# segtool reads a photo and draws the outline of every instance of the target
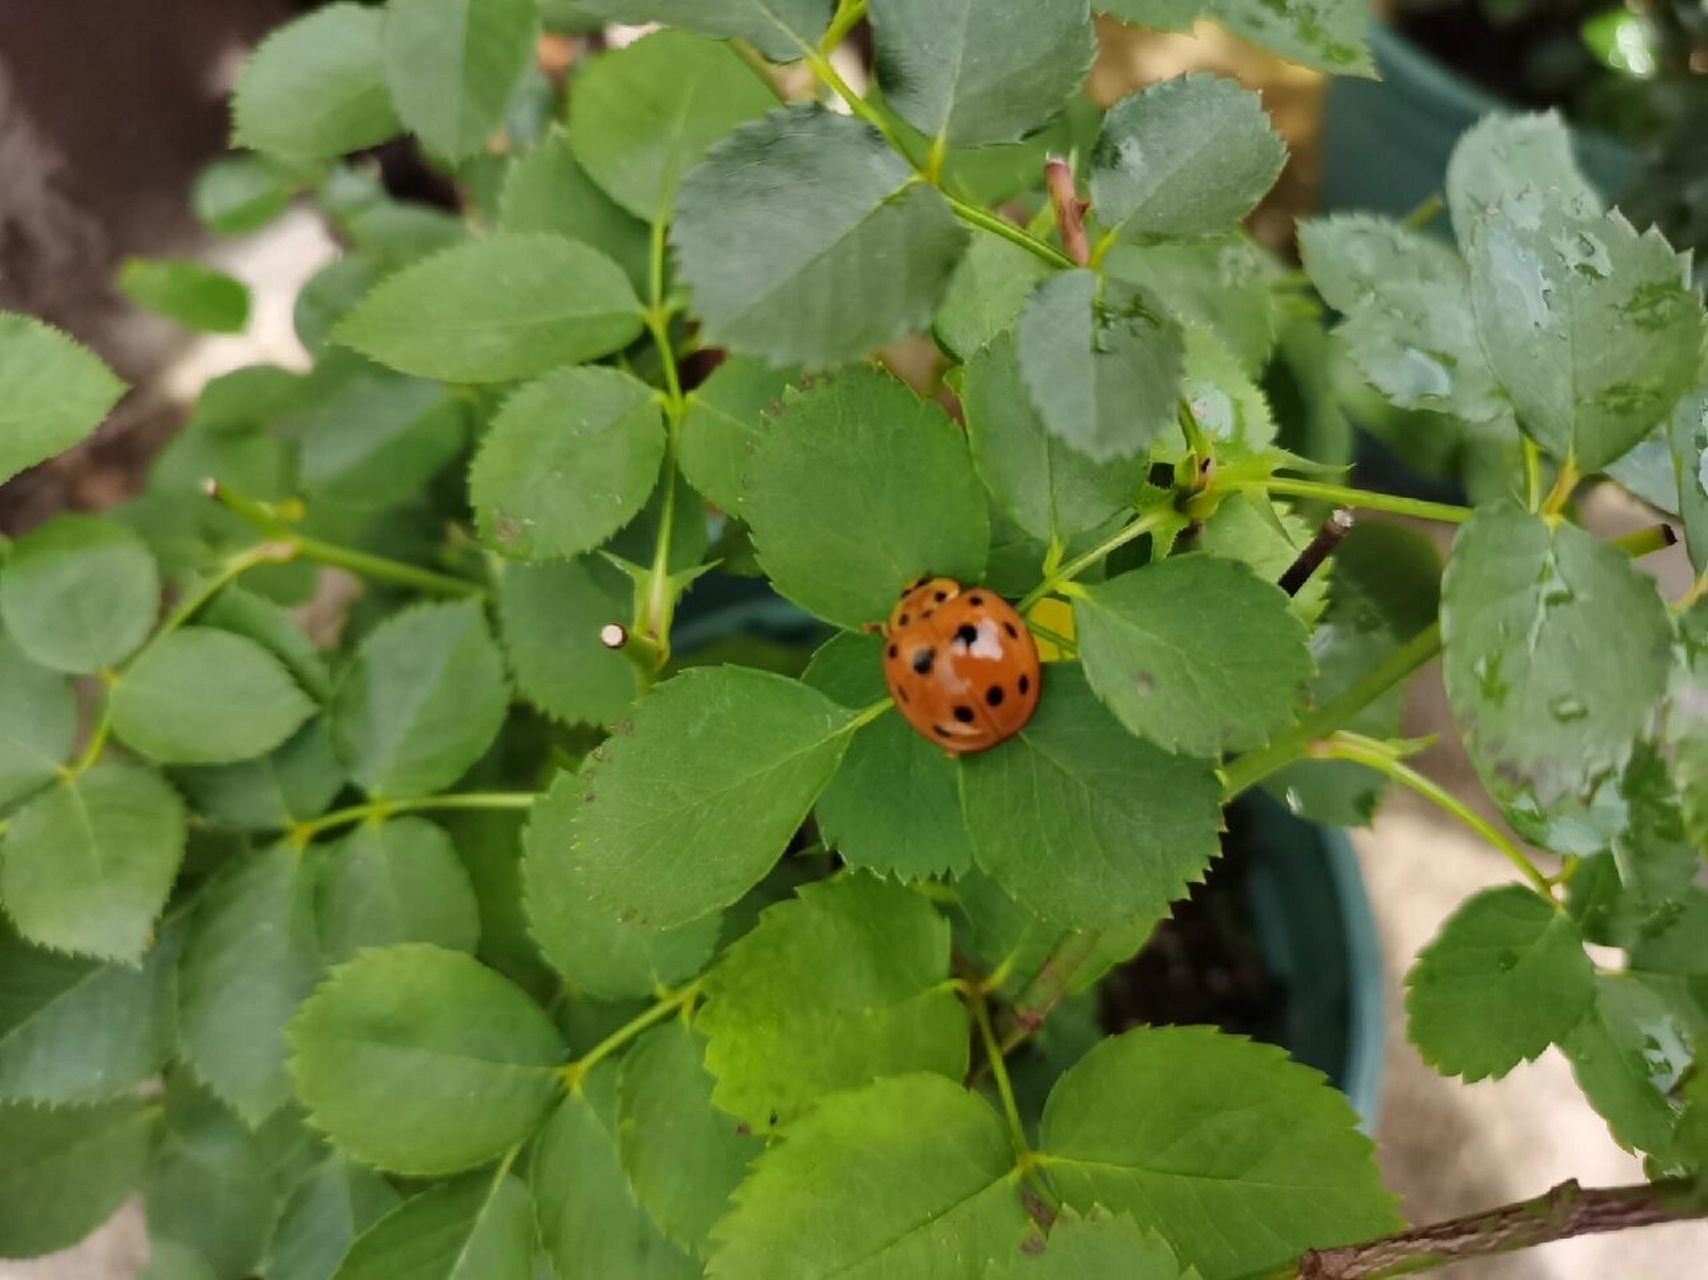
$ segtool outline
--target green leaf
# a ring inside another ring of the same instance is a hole
[[[1272,128],[1258,96],[1230,79],[1204,74],[1193,74],[1165,81],[1122,99],[1109,110],[1091,159],[1090,193],[1100,224],[1126,238],[1154,236],[1186,238],[1223,234],[1233,229],[1272,187],[1286,159],[1286,148]]]
[[[1153,306],[1146,294],[1117,280],[1102,279],[1087,269],[1058,272],[1034,291],[1021,317],[1018,332],[1020,370],[1032,403],[1049,431],[1078,452],[1101,464],[1144,453],[1158,436],[1172,427],[1180,386],[1183,347],[1177,326]]]
[[[488,429],[470,473],[470,493],[483,539],[503,552],[523,559],[572,558],[599,546],[641,510],[656,482],[665,446],[663,413],[654,390],[630,375],[612,368],[563,369],[523,388],[507,401]]]
[[[616,1068],[605,1066],[590,1075],[584,1091],[566,1097],[544,1129],[535,1146],[528,1174],[542,1243],[559,1280],[695,1280],[701,1269],[661,1235],[645,1212],[635,1203],[628,1180],[618,1161],[614,1126]]]
[[[1667,1001],[1639,977],[1629,974],[1597,974],[1592,1007],[1561,1046],[1588,1101],[1607,1122],[1613,1137],[1624,1147],[1662,1157],[1669,1151],[1683,1105],[1673,1089],[1689,1064],[1692,1028],[1683,1023]]]
[[[1077,665],[1055,662],[1042,673],[1044,688],[1035,714],[1018,735],[993,750],[960,759],[961,801],[979,866],[1020,903],[1039,916],[1077,929],[1102,929],[1158,915],[1202,875],[1219,850],[1220,790],[1209,762],[1174,756],[1131,736],[1096,699]]]
[[[736,1195],[736,1207],[713,1231],[713,1251],[705,1274],[712,1280],[813,1280],[835,1276],[930,1276],[937,1280],[983,1280],[990,1264],[1017,1247],[1028,1220],[1021,1204],[1013,1150],[995,1113],[980,1098],[940,1075],[920,1074],[882,1079],[860,1089],[834,1094],[790,1127],[781,1142],[768,1148]],[[837,1188],[838,1211],[824,1213],[823,1189]]]
[[[1145,476],[1142,458],[1097,464],[1048,429],[1028,398],[1015,336],[1004,332],[966,363],[960,392],[974,464],[993,497],[1023,530],[1042,541],[1066,542],[1075,535],[1099,525],[1134,503]]]
[[[1193,325],[1183,328],[1184,356],[1181,392],[1183,407],[1191,413],[1200,430],[1214,440],[1235,445],[1254,452],[1272,444],[1278,430],[1265,393],[1213,329]]]
[[[1588,1010],[1594,998],[1594,968],[1583,949],[1583,941],[1572,918],[1524,886],[1510,885],[1478,892],[1449,917],[1433,941],[1421,951],[1407,978],[1408,1035],[1425,1059],[1444,1075],[1462,1076],[1467,1082],[1504,1075],[1521,1062],[1537,1058],[1550,1044],[1561,1042]]]
[[[386,1170],[418,1176],[443,1175],[482,1164],[532,1135],[560,1090],[555,1069],[565,1050],[553,1025],[520,989],[466,955],[420,943],[364,951],[334,970],[292,1021],[287,1033],[296,1090],[315,1123],[359,1160]]]
[[[104,763],[44,791],[10,817],[0,844],[0,897],[20,933],[30,941],[53,949],[136,964],[147,948],[153,923],[165,903],[186,845],[182,802],[156,772],[134,765]]]
[[[379,825],[362,825],[329,854],[318,878],[316,903],[322,953],[329,964],[341,962],[363,948],[409,942],[431,943],[444,948],[473,952],[479,937],[478,907],[469,878],[446,833],[422,818],[403,816]]]
[[[388,7],[384,37],[385,78],[401,122],[416,133],[430,151],[455,161],[477,153],[503,122],[508,101],[530,63],[539,23],[535,0],[393,0]]]
[[[687,395],[688,409],[680,430],[679,459],[682,470],[696,489],[727,512],[740,512],[744,501],[743,472],[763,435],[761,418],[779,408],[786,389],[801,376],[798,369],[773,369],[756,360],[738,356],[724,360],[703,385]]]
[[[72,685],[61,676],[31,661],[4,633],[0,631],[0,811],[54,781],[75,745],[77,710]]]
[[[1276,292],[1271,283],[1272,263],[1266,252],[1243,235],[1228,235],[1195,241],[1116,245],[1103,257],[1103,269],[1110,275],[1152,291],[1165,310],[1183,326],[1206,328],[1215,333],[1251,375],[1261,374],[1278,339],[1279,323]]]
[[[478,604],[456,603],[417,606],[389,617],[364,638],[336,693],[331,710],[334,745],[355,779],[369,794],[393,799],[433,794],[450,786],[487,750],[502,724],[508,700],[500,657]]]
[[[687,670],[657,688],[637,706],[631,724],[598,750],[580,776],[582,803],[567,820],[537,827],[530,840],[536,857],[567,860],[563,875],[604,916],[651,932],[686,923],[735,901],[770,869],[834,772],[847,743],[851,715],[821,695],[791,680],[751,669],[729,666]]]
[[[580,0],[584,10],[608,21],[627,23],[659,22],[698,31],[710,36],[739,38],[750,43],[768,58],[781,62],[793,61],[816,44],[827,27],[831,12],[831,0]]]
[[[966,243],[966,235],[938,190],[915,181],[913,170],[872,127],[814,104],[779,109],[721,141],[684,180],[671,232],[682,276],[703,323],[705,341],[772,362],[820,367],[851,359],[927,327]]]
[[[233,334],[244,332],[250,317],[250,297],[247,285],[226,273],[191,261],[131,258],[122,265],[118,279],[119,290],[136,306],[161,316],[186,329],[202,333]]]
[[[211,820],[248,831],[277,832],[323,813],[346,785],[346,773],[334,754],[324,718],[313,718],[277,749],[261,758],[231,765],[174,769],[172,777],[198,813]]]
[[[62,513],[12,543],[0,574],[0,618],[16,647],[41,666],[74,674],[90,674],[118,663],[138,647],[154,623],[160,593],[157,566],[141,538],[120,524],[92,516]]]
[[[960,812],[955,763],[898,715],[886,714],[857,732],[814,811],[821,838],[849,864],[905,881],[966,873],[972,865],[972,846]],[[882,639],[846,633],[835,636],[816,653],[802,680],[854,711],[886,697],[882,666]]]
[[[187,931],[176,980],[180,1052],[199,1079],[254,1127],[290,1098],[290,1082],[285,1069],[284,1026],[313,987],[323,969],[313,919],[313,865],[283,843],[228,864],[198,902]]]
[[[26,1259],[69,1247],[100,1225],[136,1190],[148,1157],[153,1125],[150,1110],[140,1099],[124,1099],[90,1107],[43,1109],[24,1104],[0,1103],[0,1130],[7,1138],[0,1146],[0,1257]]]
[[[1471,269],[1471,296],[1481,343],[1493,372],[1508,391],[1523,429],[1557,458],[1571,457],[1584,472],[1594,472],[1628,451],[1662,421],[1697,380],[1704,325],[1702,301],[1691,286],[1687,264],[1654,229],[1640,235],[1619,213],[1599,214],[1572,207],[1561,194],[1528,192],[1507,198],[1491,216],[1477,223],[1467,253]]]
[[[1702,386],[1682,399],[1668,421],[1667,435],[1677,482],[1677,504],[1683,520],[1685,538],[1692,565],[1699,574],[1708,570],[1708,386]]]
[[[785,394],[782,408],[764,423],[748,472],[748,494],[742,513],[751,525],[758,558],[780,592],[817,615],[848,629],[885,617],[902,587],[925,571],[979,582],[989,536],[986,502],[970,462],[965,437],[942,410],[884,372],[854,370]]]
[[[437,384],[375,370],[351,376],[298,420],[300,480],[312,499],[328,500],[350,507],[382,508],[404,503],[416,497],[448,462],[462,451],[467,433],[464,407]]]
[[[30,317],[0,311],[0,384],[8,389],[0,410],[0,483],[76,444],[100,425],[126,388],[95,355],[62,333]]]
[[[499,604],[500,634],[519,693],[539,709],[567,723],[612,724],[629,711],[637,692],[636,666],[625,654],[607,648],[599,639],[601,627],[627,617],[632,609],[631,591],[615,569],[592,557],[573,561],[506,566]]]
[[[392,1280],[406,1274],[414,1280],[534,1280],[536,1247],[535,1232],[527,1191],[519,1179],[502,1169],[496,1176],[481,1173],[434,1185],[396,1207],[358,1236],[332,1280]]]
[[[332,1154],[314,1168],[285,1201],[260,1271],[271,1280],[330,1280],[358,1236],[402,1202],[398,1194],[383,1177],[360,1166],[342,1154]]]
[[[1028,250],[994,234],[980,230],[973,233],[968,248],[954,272],[933,322],[933,335],[946,352],[961,363],[969,363],[979,350],[1015,325],[1033,288],[1052,273],[1052,267]]]
[[[7,928],[0,925],[0,1099],[54,1106],[92,1102],[128,1093],[155,1074],[171,1053],[174,1038],[171,980],[178,952],[179,934],[171,930],[150,948],[139,967],[73,958],[27,945]]]
[[[1007,1269],[995,1272],[989,1280],[1084,1280],[1088,1277],[1118,1276],[1125,1280],[1181,1280],[1182,1272],[1169,1244],[1153,1231],[1142,1231],[1128,1214],[1116,1216],[1096,1207],[1084,1217],[1070,1209],[1059,1214],[1036,1250],[1023,1249],[1010,1257]]]
[[[587,244],[543,233],[499,233],[489,238],[451,247],[389,276],[337,324],[333,337],[380,363],[418,376],[456,382],[499,382],[539,375],[557,367],[603,356],[628,344],[642,331],[641,306],[620,266]]]
[[[1075,631],[1086,678],[1093,690],[1127,728],[1172,752],[1203,756],[1254,748],[1293,722],[1301,690],[1314,672],[1305,626],[1289,612],[1287,595],[1238,561],[1212,556],[1175,557],[1085,588],[1074,600]]]
[[[1653,581],[1635,569],[1623,553],[1570,524],[1556,527],[1507,503],[1481,509],[1456,537],[1443,589],[1444,674],[1450,706],[1473,759],[1496,798],[1525,809],[1543,808],[1572,793],[1587,793],[1601,774],[1622,768],[1667,683],[1670,623]]]
[[[548,232],[589,243],[623,267],[637,293],[648,288],[649,238],[647,226],[609,198],[574,157],[567,133],[555,125],[537,145],[510,165],[500,196],[499,227],[506,232]],[[605,61],[605,56],[589,64],[586,74],[596,74]],[[578,96],[585,79],[577,81]]]
[[[1448,244],[1397,221],[1361,213],[1337,213],[1304,221],[1299,227],[1299,245],[1302,261],[1316,289],[1330,306],[1348,315],[1381,298],[1388,287],[1398,281],[1462,289],[1468,279],[1464,264]]]
[[[1469,253],[1478,225],[1496,211],[1507,197],[1522,191],[1557,193],[1564,201],[1587,212],[1600,212],[1601,198],[1582,175],[1573,156],[1569,130],[1556,112],[1519,115],[1489,114],[1464,133],[1454,147],[1448,164],[1445,193],[1454,231],[1460,247]]]
[[[1362,0],[1205,0],[1204,12],[1239,37],[1301,65],[1336,74],[1374,77],[1376,73],[1367,47],[1372,8]],[[1140,0],[1120,0],[1124,5]],[[1173,0],[1162,0],[1172,7]]]
[[[148,645],[111,688],[112,730],[121,741],[152,760],[172,764],[221,764],[253,758],[281,745],[316,709],[279,661],[253,640],[216,628],[195,626],[175,631]]]
[[[1227,497],[1197,535],[1196,549],[1248,563],[1260,578],[1277,582],[1313,538],[1315,527],[1293,512],[1276,507],[1263,495],[1243,494]],[[1295,615],[1310,625],[1321,615],[1328,597],[1329,574],[1318,573],[1293,597],[1291,608]]]
[[[928,8],[906,0],[875,0],[870,15],[875,35],[878,77],[887,107],[924,134],[956,146],[1008,141],[1034,131],[1061,110],[1088,75],[1097,50],[1088,4],[1081,0],[1036,7],[1010,0],[955,0]]]
[[[651,1030],[624,1058],[620,1072],[617,1133],[620,1159],[638,1200],[666,1236],[694,1252],[701,1252],[713,1223],[723,1215],[751,1160],[765,1144],[712,1104],[714,1081],[703,1063],[704,1039],[679,1020]]]
[[[617,919],[594,905],[581,890],[572,862],[561,855],[562,843],[573,830],[583,791],[579,777],[561,772],[546,797],[535,805],[526,834],[523,870],[526,908],[532,933],[546,959],[574,989],[600,1000],[646,997],[695,975],[711,957],[718,941],[722,918],[715,913],[662,932],[648,932]]]
[[[1308,1250],[1384,1234],[1400,1225],[1351,1106],[1318,1073],[1289,1061],[1282,1050],[1203,1028],[1138,1029],[1104,1041],[1064,1075],[1051,1094],[1042,1120],[1040,1161],[1066,1204],[1086,1212],[1095,1204],[1132,1216],[1140,1228],[1157,1232],[1207,1280],[1223,1280],[1277,1269]]]
[[[384,79],[382,45],[385,16],[380,10],[345,2],[323,7],[278,28],[259,45],[244,66],[236,84],[233,103],[233,142],[299,165],[378,145],[401,129]]]
[[[195,215],[203,226],[217,234],[235,236],[253,233],[272,223],[287,207],[299,188],[299,180],[285,169],[254,153],[237,153],[210,162],[198,172],[191,189],[191,203]]]
[[[929,1070],[958,1080],[967,1070],[967,1018],[948,982],[950,927],[927,900],[908,890],[853,872],[831,882],[803,885],[794,899],[765,909],[756,928],[729,946],[704,983],[706,1003],[698,1017],[698,1028],[709,1037],[705,1063],[717,1080],[713,1101],[760,1133],[788,1123],[821,1098],[877,1078]]]

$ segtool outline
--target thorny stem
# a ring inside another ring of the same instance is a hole
[[[1337,485],[1288,477],[1273,476],[1266,479],[1235,482],[1227,487],[1238,490],[1262,490],[1272,493],[1320,499],[1355,508],[1380,511],[1457,524],[1467,522],[1474,513],[1473,508],[1398,496]]]
[[[523,810],[531,808],[540,797],[540,793],[524,792],[467,792],[445,794],[414,799],[376,800],[334,811],[293,825],[286,833],[290,842],[299,847],[305,846],[316,837],[332,829],[365,821],[383,821],[399,813],[454,810]]]
[[[1021,600],[1017,608],[1023,615],[1044,598],[1119,548],[1159,527],[1175,514],[1165,509],[1150,512],[1128,524],[1095,547],[1065,564],[1049,575]]]
[[[1567,1238],[1708,1216],[1708,1200],[1689,1180],[1681,1178],[1619,1187],[1582,1189],[1575,1181],[1567,1181],[1532,1199],[1357,1244],[1310,1252],[1276,1280],[1385,1280],[1432,1271],[1468,1259],[1501,1255]]]
[[[593,1067],[644,1031],[691,1004],[699,995],[700,983],[696,981],[674,991],[663,994],[658,1001],[600,1042],[584,1056],[559,1068],[558,1075],[563,1084],[573,1092],[579,1092]]]

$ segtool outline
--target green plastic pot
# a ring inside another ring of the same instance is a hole
[[[1402,216],[1444,189],[1448,157],[1461,134],[1487,113],[1517,110],[1445,66],[1386,25],[1377,22],[1370,38],[1379,80],[1338,77],[1331,82],[1324,113],[1322,179],[1319,202],[1323,211],[1360,210]],[[1576,158],[1585,175],[1609,201],[1616,199],[1635,174],[1639,156],[1631,147],[1610,135],[1574,127],[1571,131]],[[1442,234],[1451,231],[1444,217],[1431,225]]]
[[[1373,1126],[1378,1104],[1384,1041],[1384,1001],[1381,955],[1358,861],[1344,832],[1300,819],[1265,794],[1252,793],[1238,802],[1245,808],[1255,852],[1246,881],[1251,917],[1269,976],[1280,995],[1269,1030],[1272,1038],[1299,1060],[1322,1071],[1347,1095],[1369,1129]],[[698,582],[684,602],[673,642],[684,653],[736,635],[750,635],[776,644],[812,646],[830,634],[828,629],[773,593],[762,581],[712,574]]]

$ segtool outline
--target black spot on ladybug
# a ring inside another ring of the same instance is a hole
[[[985,691],[985,702],[992,707],[996,707],[1002,704],[1005,694],[1003,688],[999,685],[992,685]]]
[[[1018,689],[1021,695],[1025,695],[1029,692],[1030,686],[1030,680],[1028,675],[1024,673],[1020,675],[1018,682]]]
[[[920,675],[927,675],[933,667],[934,653],[932,649],[923,647],[916,650],[912,656],[911,665],[914,672]]]
[[[948,738],[952,736],[950,728],[940,725],[933,726],[935,733],[944,738]]]
[[[934,600],[938,603],[942,603],[948,599],[948,593],[943,590],[939,590],[934,593]]]
[[[961,723],[971,723],[974,718],[974,714],[973,709],[969,706],[962,704],[954,707],[953,712],[954,718]]]
[[[904,612],[898,617],[898,624],[902,626],[908,625],[910,616],[908,613]]]
[[[984,603],[984,599],[981,595],[975,594],[969,597],[970,603],[975,607],[982,607]]]
[[[1018,639],[1020,634],[1012,622],[1004,621],[1003,628],[1011,639]]]
[[[976,627],[969,623],[963,623],[956,631],[954,635],[954,643],[964,648],[969,647],[977,640],[978,633]]]
[[[906,590],[913,590],[923,586],[930,580],[928,574],[921,574]]]
[[[888,657],[893,659],[897,656],[899,651],[897,645],[892,643],[888,646],[887,653]]]

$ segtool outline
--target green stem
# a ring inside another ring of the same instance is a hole
[[[837,9],[818,46],[818,51],[826,57],[844,42],[847,36],[865,15],[867,8],[867,0],[840,0]]]
[[[1023,615],[1044,598],[1122,546],[1152,531],[1174,516],[1173,512],[1167,509],[1150,512],[1130,523],[1090,550],[1065,564],[1049,575],[1019,602],[1017,609]]]
[[[958,217],[969,224],[995,234],[1028,251],[1053,266],[1071,270],[1077,265],[1065,254],[1046,242],[1031,235],[1023,229],[999,216],[945,192],[944,197]]]
[[[1048,1016],[1067,993],[1068,986],[1079,971],[1087,964],[1101,942],[1101,934],[1094,932],[1075,932],[1064,935],[1014,1002],[1011,1012],[1012,1023],[999,1046],[1001,1055],[1010,1052],[1042,1027]]]
[[[1696,580],[1672,606],[1674,612],[1681,614],[1688,610],[1708,594],[1708,570],[1705,570]]]
[[[1340,505],[1392,513],[1457,524],[1467,522],[1474,513],[1473,508],[1385,494],[1338,485],[1280,476],[1273,476],[1263,480],[1239,481],[1226,487],[1233,490],[1263,490],[1269,493],[1320,499]]]
[[[1443,199],[1440,194],[1432,194],[1424,199],[1407,214],[1402,223],[1411,230],[1422,230],[1442,212],[1445,207]]]
[[[1554,484],[1541,506],[1541,514],[1546,515],[1555,515],[1562,511],[1570,499],[1581,476],[1573,458],[1569,457],[1562,462]]]
[[[593,1067],[643,1032],[694,1001],[699,993],[700,985],[697,981],[663,996],[654,1004],[600,1042],[584,1056],[559,1068],[558,1074],[565,1086],[578,1093]]]
[[[1030,1150],[1005,1062],[1003,1050],[996,1037],[984,991],[977,984],[962,984],[963,997],[971,1011],[984,1047],[985,1058],[1001,1101],[1016,1157],[1024,1164]]]
[[[1649,555],[1676,545],[1677,537],[1671,526],[1664,523],[1657,524],[1610,539],[1608,544],[1621,550],[1634,559]]]
[[[1547,876],[1503,833],[1453,795],[1397,758],[1384,744],[1359,734],[1339,731],[1312,745],[1309,753],[1312,758],[1346,760],[1376,770],[1418,794],[1458,820],[1497,848],[1527,880],[1535,891],[1558,909]]]
[[[1241,756],[1224,767],[1224,801],[1228,801],[1307,753],[1313,741],[1336,731],[1371,702],[1418,670],[1439,652],[1441,645],[1441,627],[1437,621],[1426,628],[1343,692],[1301,718],[1293,728],[1264,747]]]
[[[1542,496],[1542,472],[1541,468],[1542,456],[1539,446],[1528,436],[1521,436],[1521,442],[1525,472],[1526,490],[1526,506],[1529,511],[1536,512],[1539,508]]]
[[[664,401],[667,435],[660,482],[664,486],[659,525],[645,591],[638,605],[633,632],[656,645],[657,657],[656,673],[669,659],[669,638],[678,591],[669,571],[669,556],[675,513],[679,434],[687,410],[675,353],[669,330],[670,316],[663,299],[666,258],[666,221],[662,214],[654,219],[651,228],[649,274],[651,303],[645,320],[663,365]]]
[[[288,837],[293,844],[303,846],[327,830],[368,820],[385,820],[399,813],[456,810],[523,810],[531,808],[540,797],[538,792],[467,792],[446,794],[415,799],[377,800],[335,811],[296,824],[289,829]]]

